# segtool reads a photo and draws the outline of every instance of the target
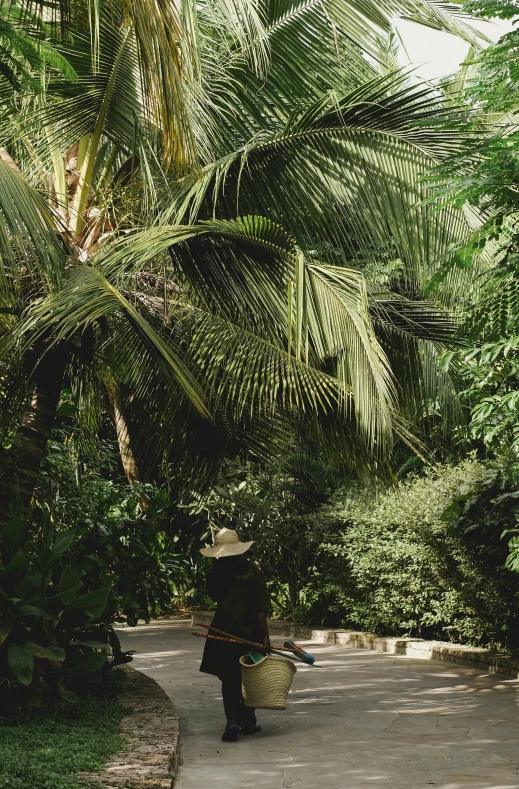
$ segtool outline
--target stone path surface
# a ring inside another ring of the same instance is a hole
[[[125,649],[136,649],[133,666],[157,680],[174,701],[181,719],[182,763],[174,789],[429,789],[519,789],[519,681],[482,673],[473,669],[373,652],[319,644],[310,647],[323,669],[298,667],[286,712],[258,711],[262,732],[231,745],[220,741],[224,723],[219,680],[198,672],[204,640],[192,636],[188,620],[167,620],[118,631]]]

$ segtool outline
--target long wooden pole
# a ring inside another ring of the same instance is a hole
[[[318,668],[323,668],[305,658],[304,652],[302,657],[293,653],[291,650],[284,648],[271,647],[272,654],[287,658],[289,658],[295,661]],[[261,645],[253,642],[249,642],[242,639],[228,638],[202,633],[193,632],[192,635],[208,639],[216,640],[228,643],[234,643],[247,645],[255,647],[265,652],[265,648]]]
[[[265,651],[265,648],[261,645],[253,642],[245,641],[241,639],[239,640],[232,638],[227,638],[203,633],[199,633],[193,632],[192,634],[199,637],[216,640],[224,642],[231,643],[241,644],[254,647]]]
[[[212,631],[233,641],[247,645],[252,646],[258,647],[263,650],[266,648],[263,645],[243,639],[237,636],[232,635],[211,626],[201,623],[195,623],[196,625]],[[292,652],[294,650],[283,647],[271,647],[280,651]]]

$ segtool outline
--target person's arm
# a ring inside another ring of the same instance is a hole
[[[263,636],[263,646],[267,653],[270,654],[271,647],[269,634],[267,622],[267,615],[265,611],[260,611],[257,613],[258,621],[259,621]]]

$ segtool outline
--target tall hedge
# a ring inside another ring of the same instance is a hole
[[[445,513],[460,493],[476,490],[485,471],[479,463],[469,460],[455,467],[441,467],[422,476],[406,479],[398,489],[381,492],[352,489],[339,492],[331,503],[320,509],[312,518],[314,528],[322,533],[324,555],[329,557],[334,577],[327,580],[326,561],[322,565],[322,580],[325,585],[332,580],[341,603],[343,624],[386,635],[408,634],[413,636],[516,649],[519,645],[519,574],[506,569],[507,542],[501,538],[500,530],[484,534],[479,529],[455,530]]]

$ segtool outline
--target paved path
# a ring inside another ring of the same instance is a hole
[[[168,620],[121,631],[123,647],[138,650],[133,665],[158,681],[174,701],[181,718],[183,762],[174,789],[430,789],[519,789],[519,682],[494,675],[481,675],[477,670],[360,650],[321,645],[312,647],[324,669],[298,668],[286,712],[261,711],[257,714],[264,731],[231,745],[220,741],[224,721],[219,683],[215,678],[197,672],[204,641],[193,637],[188,621]]]

